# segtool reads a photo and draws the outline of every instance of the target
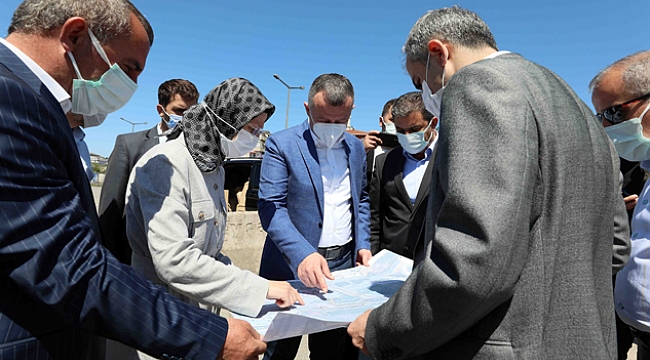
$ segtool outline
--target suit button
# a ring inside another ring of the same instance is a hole
[[[408,251],[409,250],[409,246],[405,246],[405,250]]]
[[[215,183],[213,186],[214,189],[217,190],[218,190],[219,187],[218,184]]]
[[[199,212],[198,216],[199,220],[203,220],[205,216],[203,212]]]
[[[321,230],[323,228],[323,224],[319,222],[318,225],[318,226]]]

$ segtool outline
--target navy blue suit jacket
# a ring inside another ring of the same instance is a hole
[[[277,133],[268,138],[265,145],[266,149],[261,170],[258,210],[263,228],[268,233],[262,257],[260,275],[270,280],[286,280],[297,279],[296,275],[298,266],[307,256],[315,252],[321,238],[324,206],[324,195],[320,167],[314,142],[309,129],[309,121]],[[361,249],[370,249],[370,209],[367,189],[366,164],[366,156],[362,143],[351,134],[346,133],[343,142],[348,158],[351,198],[352,228],[355,245],[354,256]]]
[[[60,105],[46,87],[9,49],[0,43],[0,224],[0,359],[96,359],[100,351],[100,342],[93,334],[117,340],[158,357],[182,357],[214,360],[223,346],[228,328],[226,320],[183,303],[144,279],[131,268],[121,264],[99,243],[100,228],[90,187],[84,173],[69,125]]]

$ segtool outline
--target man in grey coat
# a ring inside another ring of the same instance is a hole
[[[625,206],[619,191],[618,159],[610,141],[593,114],[563,80],[550,71],[510,52],[500,52],[488,27],[475,13],[456,7],[430,11],[416,22],[405,44],[406,68],[415,87],[422,90],[427,109],[441,119],[440,135],[432,176],[425,235],[416,246],[414,271],[401,288],[385,305],[359,316],[348,329],[356,345],[367,350],[376,359],[426,358],[435,359],[615,359],[616,349],[611,277],[614,216],[624,217]],[[627,243],[617,247],[625,258]]]

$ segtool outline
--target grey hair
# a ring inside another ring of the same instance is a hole
[[[396,100],[393,106],[391,111],[393,118],[400,117],[405,117],[415,112],[419,112],[426,121],[430,122],[434,115],[427,111],[422,98],[422,93],[419,91],[413,91],[402,95]]]
[[[329,74],[323,74],[317,77],[313,82],[310,88],[308,96],[308,103],[311,108],[314,96],[319,92],[324,91],[324,94],[326,103],[332,106],[342,106],[350,97],[354,102],[354,89],[349,79],[342,75],[334,73]]]
[[[629,55],[615,62],[599,72],[589,83],[589,90],[593,92],[595,88],[599,87],[605,76],[613,70],[620,71],[623,84],[624,91],[630,95],[636,97],[645,95],[650,93],[650,51],[646,50]]]
[[[412,28],[402,49],[408,60],[426,63],[428,54],[428,42],[433,39],[444,41],[454,44],[473,49],[479,49],[489,47],[498,50],[496,42],[487,24],[475,13],[457,6],[449,8],[443,8],[429,11],[418,20]]]
[[[132,11],[144,27],[148,35],[150,46],[153,42],[153,30],[147,20],[129,0],[25,0],[18,7],[14,13],[7,33],[20,33],[34,35],[50,35],[52,31],[63,25],[69,19],[73,17],[80,17],[86,20],[90,29],[101,43],[106,43],[115,38],[130,34],[131,30],[130,15]]]

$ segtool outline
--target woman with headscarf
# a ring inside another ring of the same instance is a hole
[[[273,114],[275,108],[253,83],[241,78],[233,78],[223,82],[207,94],[202,103],[192,106],[183,116],[183,121],[171,132],[166,143],[154,147],[139,160],[131,173],[126,194],[126,216],[127,236],[133,251],[132,266],[150,280],[165,287],[172,293],[185,301],[213,311],[222,308],[248,316],[256,316],[260,311],[265,299],[275,299],[278,306],[287,307],[303,301],[297,291],[286,282],[269,281],[230,264],[230,260],[220,252],[224,240],[226,221],[226,202],[224,194],[224,170],[222,165],[225,158],[244,155],[254,149],[265,121]]]

